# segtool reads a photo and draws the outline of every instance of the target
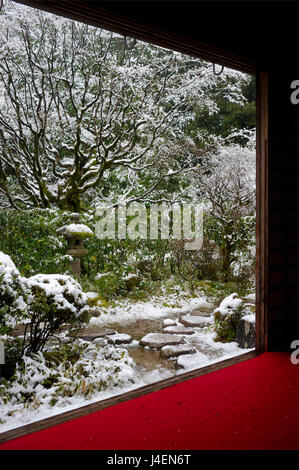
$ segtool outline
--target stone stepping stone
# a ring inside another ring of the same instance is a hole
[[[115,344],[118,345],[123,344],[127,344],[131,343],[133,338],[129,334],[121,333],[115,333],[117,334],[109,335],[107,338],[109,343]]]
[[[103,347],[107,345],[107,339],[104,337],[98,337],[100,338],[95,338],[92,342],[92,343]]]
[[[88,331],[84,333],[84,332],[77,336],[80,338],[86,341],[92,341],[96,339],[97,338],[101,338],[106,336],[115,334],[116,332],[115,330],[108,328],[104,328],[102,329],[97,331],[89,332]]]
[[[210,357],[196,350],[196,354],[192,355],[180,355],[176,361],[176,365],[178,368],[191,369],[196,369],[202,367],[206,365],[210,362]]]
[[[182,355],[189,354],[195,354],[197,349],[190,345],[186,344],[181,344],[179,345],[169,346],[165,346],[162,348],[160,353],[162,358],[168,359]]]
[[[140,340],[140,345],[143,346],[147,346],[151,348],[162,348],[163,346],[170,345],[176,345],[184,342],[183,338],[180,337],[172,334],[156,333],[149,333]]]
[[[185,326],[181,326],[175,325],[177,326],[170,326],[163,329],[163,332],[169,334],[174,334],[187,335],[191,335],[195,333],[193,329]]]
[[[164,327],[173,326],[177,325],[177,322],[175,320],[171,319],[166,319],[164,320],[163,321],[163,325]]]
[[[209,317],[214,311],[216,307],[216,306],[202,306],[191,310],[190,313],[191,316],[198,316]]]
[[[190,315],[186,315],[181,317],[180,322],[181,323],[185,326],[190,327],[204,327],[210,324],[211,320],[210,318],[201,316]]]

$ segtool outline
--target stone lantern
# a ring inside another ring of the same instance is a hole
[[[80,214],[72,214],[71,218],[75,222],[64,226],[57,230],[57,233],[61,234],[67,239],[68,243],[68,249],[67,253],[73,257],[73,261],[70,262],[72,273],[78,277],[80,277],[81,273],[81,258],[88,254],[88,249],[84,248],[84,239],[95,236],[91,229],[87,226],[83,224],[78,223],[80,216]]]

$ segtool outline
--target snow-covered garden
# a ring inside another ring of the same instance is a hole
[[[227,68],[216,76],[211,63],[36,10],[6,0],[0,20],[0,341],[4,346],[5,361],[0,366],[0,432],[128,391],[164,379],[254,350],[255,302],[255,81],[251,76]],[[174,213],[167,214],[168,234],[160,227],[155,238],[146,230],[140,237],[140,220],[136,215],[136,204],[141,203],[146,222],[150,217],[152,206],[175,207],[183,211],[184,205],[199,205],[203,208],[202,229],[203,240],[199,248],[186,250],[186,242],[193,242],[192,233],[174,236]],[[99,236],[97,230],[103,214],[122,214],[128,208],[125,217],[116,219],[112,238]]]
[[[254,305],[254,294],[242,300],[235,293],[226,297],[216,309],[202,292],[193,297],[177,288],[175,293],[151,299],[147,302],[120,302],[108,307],[90,306],[89,300],[96,298],[95,293],[82,291],[80,284],[69,275],[38,275],[26,278],[21,275],[9,256],[0,252],[1,304],[1,338],[7,349],[7,362],[10,378],[2,381],[0,385],[1,401],[1,430],[6,430],[86,404],[129,391],[135,388],[250,351],[254,348],[241,349],[236,341],[218,342],[219,325],[214,318],[220,313],[225,320],[251,316]],[[133,359],[143,350],[142,362]],[[149,333],[144,335],[144,319]],[[118,333],[114,326],[121,328],[122,333]],[[156,355],[153,362],[152,352]]]

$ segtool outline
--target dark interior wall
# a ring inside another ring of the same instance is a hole
[[[246,57],[255,61],[262,67],[276,66],[281,61],[288,67],[288,58],[291,58],[298,41],[297,29],[298,25],[298,1],[290,0],[190,0],[111,0],[107,1],[97,0],[14,0],[16,1],[58,13],[76,19],[103,26],[108,18],[110,27],[116,31],[124,34],[129,30],[146,35],[148,29],[152,30],[152,41],[156,33],[169,32]],[[144,28],[138,28],[138,24],[142,24]]]
[[[298,115],[299,105],[295,106],[290,100],[290,84],[292,80],[296,79],[296,75],[291,72],[274,70],[269,73],[269,305],[268,344],[269,350],[288,349],[292,341],[299,338],[298,323],[298,232],[297,228],[298,216]]]
[[[113,1],[43,0],[21,0],[21,2],[104,27],[107,16],[115,32],[124,32],[135,28],[137,37],[149,31],[158,36],[169,32],[178,36],[219,48],[234,54],[239,54],[256,64],[256,70],[269,73],[269,155],[269,209],[268,244],[269,250],[268,297],[269,303],[268,326],[268,350],[287,350],[292,340],[299,339],[298,314],[298,233],[297,228],[298,206],[297,192],[298,182],[298,119],[299,105],[293,105],[290,100],[290,85],[293,80],[299,80],[298,61],[298,1],[199,1]]]

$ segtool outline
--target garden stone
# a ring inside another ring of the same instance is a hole
[[[190,315],[193,316],[198,316],[207,317],[211,316],[211,315],[215,309],[215,306],[211,307],[201,307],[194,309],[191,312],[190,310]]]
[[[147,346],[151,348],[162,348],[163,346],[170,345],[176,345],[184,342],[183,338],[179,336],[169,334],[159,333],[150,333],[144,337],[140,340],[140,345],[143,346]]]
[[[175,325],[177,326],[169,326],[163,329],[164,334],[165,333],[172,334],[191,335],[195,333],[193,329],[188,327]]]
[[[192,354],[181,355],[176,359],[176,363],[175,365],[177,369],[190,369],[190,367],[193,369],[197,368],[202,367],[208,364],[210,357],[206,354],[203,353],[199,351],[196,351],[196,353],[192,355]]]
[[[247,315],[239,320],[237,325],[236,336],[236,341],[240,348],[250,349],[255,347],[255,315],[254,314],[250,315]]]
[[[187,344],[182,344],[178,345],[170,346],[165,346],[162,348],[160,353],[163,358],[167,359],[175,357],[186,354],[194,354],[196,353],[196,349],[192,346]]]
[[[84,332],[78,335],[79,338],[84,340],[87,341],[93,341],[98,338],[102,338],[106,336],[113,335],[116,333],[115,330],[108,328],[104,328],[95,332],[88,332],[88,331],[84,333]]]
[[[119,334],[115,333],[117,334],[109,335],[108,338],[107,337],[109,343],[119,345],[124,344],[128,344],[132,342],[132,336],[131,336],[128,334]]]
[[[166,319],[164,320],[163,321],[163,325],[164,327],[173,326],[177,325],[177,322],[175,320],[171,319]]]
[[[92,343],[103,347],[107,345],[107,339],[104,337],[99,337],[94,339],[93,338]]]
[[[210,318],[202,316],[190,315],[185,315],[181,317],[180,322],[181,323],[185,326],[190,327],[199,327],[201,328],[206,326],[210,324],[211,320]]]

